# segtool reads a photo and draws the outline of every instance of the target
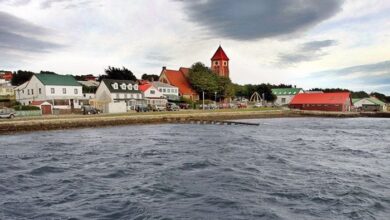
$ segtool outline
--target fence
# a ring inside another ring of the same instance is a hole
[[[36,110],[32,111],[16,111],[16,115],[21,117],[32,116],[41,116],[42,114],[41,110]]]

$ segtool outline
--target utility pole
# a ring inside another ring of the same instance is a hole
[[[205,109],[205,93],[206,92],[202,91],[203,98],[203,102],[202,107],[204,111]]]
[[[217,92],[215,92],[215,104],[217,104]]]

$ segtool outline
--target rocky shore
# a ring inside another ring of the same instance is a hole
[[[111,115],[83,116],[78,115],[70,116],[44,117],[28,118],[21,118],[14,120],[4,120],[0,121],[0,134],[10,134],[18,132],[26,132],[52,130],[70,129],[77,128],[86,128],[108,126],[129,125],[146,124],[169,123],[175,123],[179,122],[184,123],[196,120],[230,120],[245,119],[264,118],[287,117],[372,117],[390,117],[390,114],[386,113],[368,114],[363,114],[352,112],[328,112],[306,111],[275,110],[259,111],[255,110],[251,111],[236,111],[187,111],[172,113],[135,114]]]

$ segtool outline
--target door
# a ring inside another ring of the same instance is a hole
[[[44,115],[48,115],[52,114],[52,109],[50,105],[42,105],[41,108],[43,116]]]

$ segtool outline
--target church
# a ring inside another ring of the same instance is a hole
[[[172,85],[179,88],[179,95],[184,98],[188,99],[192,101],[198,101],[200,96],[191,86],[188,79],[190,69],[182,67],[177,70],[170,70],[163,66],[160,76],[159,81],[165,83]],[[211,65],[210,67],[213,72],[219,76],[230,78],[229,63],[230,60],[220,45],[217,50],[211,59]]]

